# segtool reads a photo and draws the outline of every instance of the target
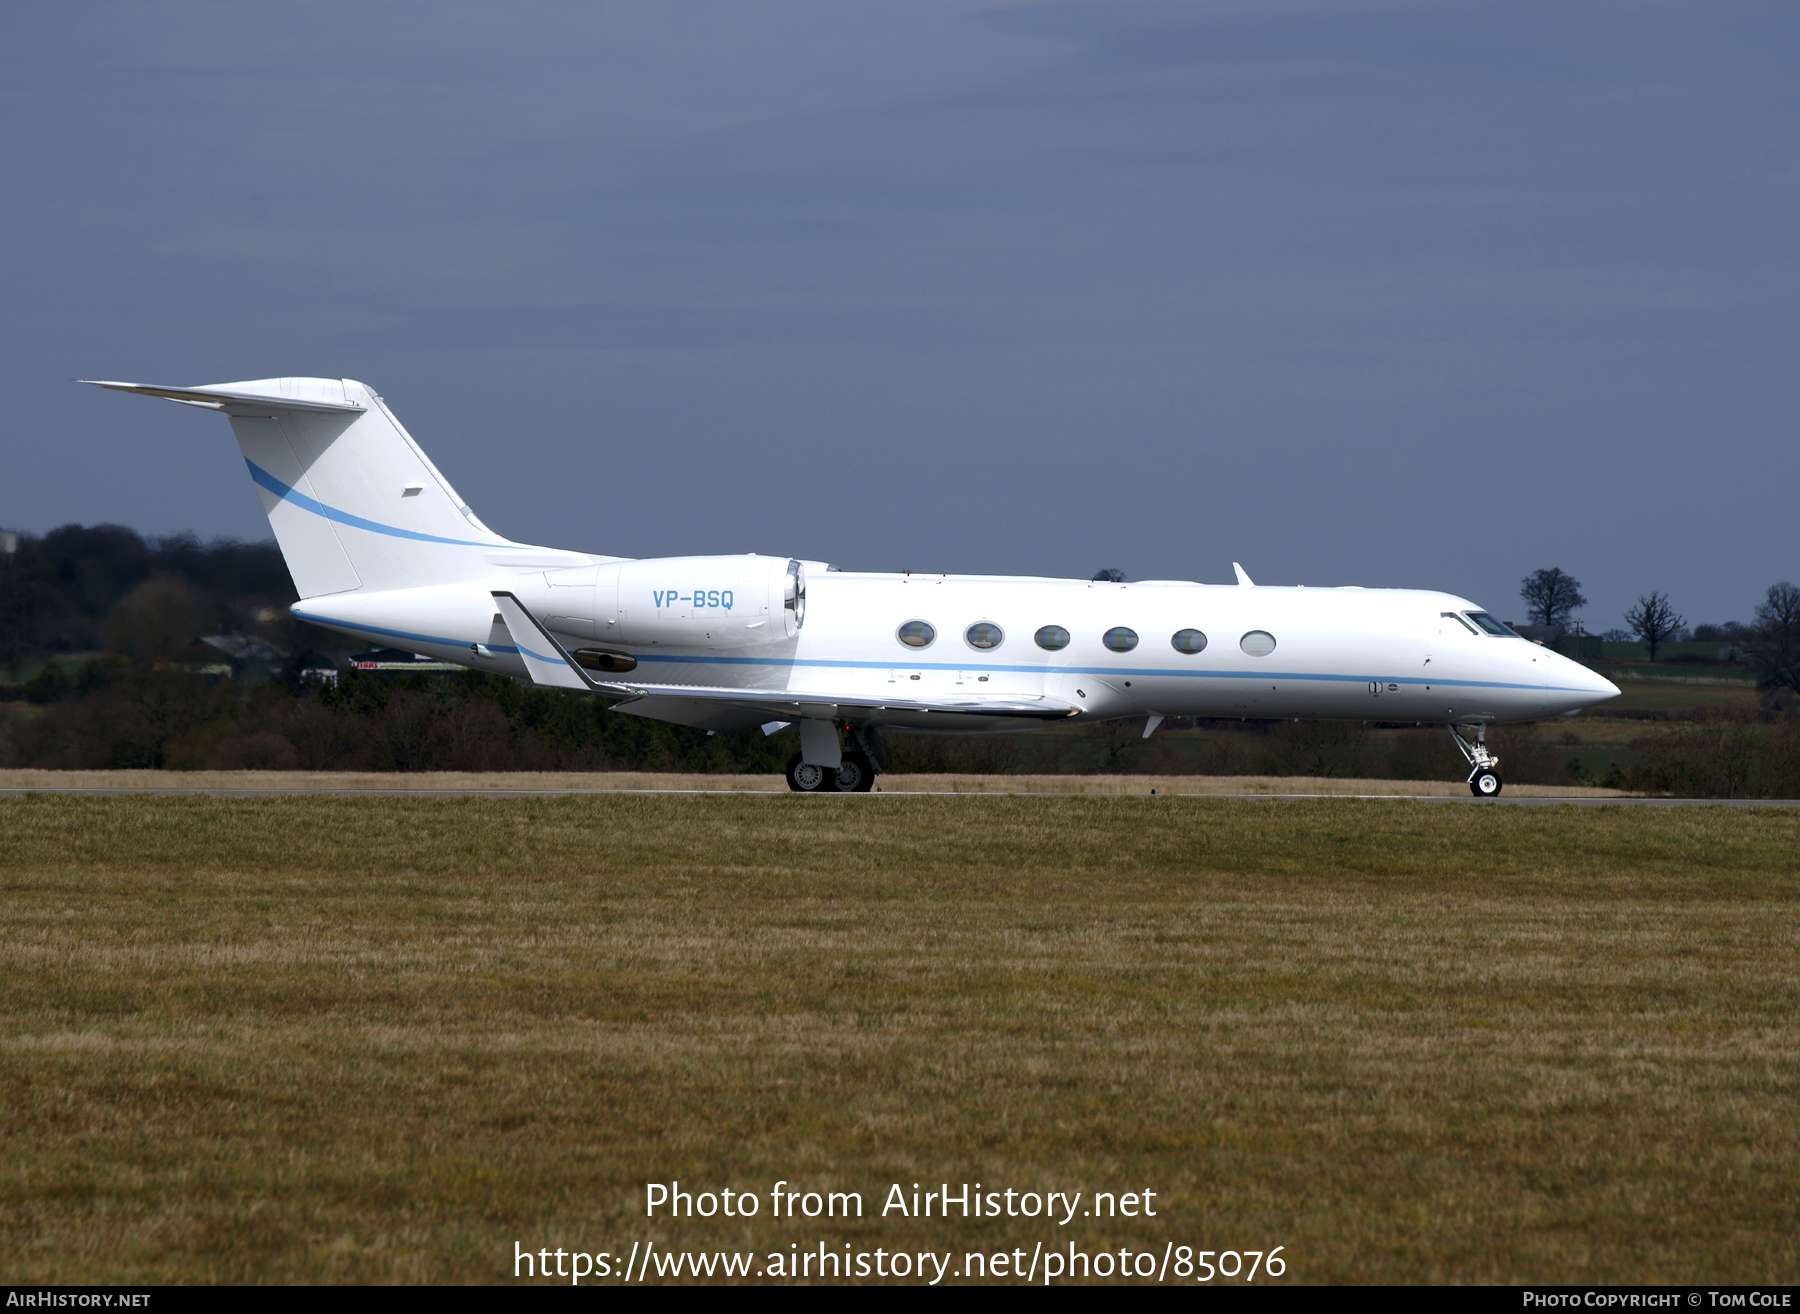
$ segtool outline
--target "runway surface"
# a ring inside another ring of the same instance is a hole
[[[864,795],[821,795],[838,798],[960,797],[1171,798],[1231,799],[1277,802],[1329,799],[1396,802],[1411,801],[1444,804],[1492,804],[1522,806],[1579,806],[1678,807],[1682,806],[1790,808],[1800,806],[1800,799],[1695,799],[1648,797],[1623,797],[1505,796],[1495,799],[1438,795],[1266,794],[1188,794],[1169,792],[1097,795],[963,790],[959,791],[880,791]],[[778,798],[789,796],[786,791],[752,790],[648,789],[530,789],[512,790],[469,788],[225,788],[179,787],[159,788],[42,786],[0,788],[0,798],[49,793],[101,797],[148,794],[161,796],[268,797],[294,796],[496,798],[579,797],[613,795],[691,795],[724,794]]]

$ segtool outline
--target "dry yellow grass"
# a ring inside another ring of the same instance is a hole
[[[787,792],[780,775],[721,775],[661,773],[357,773],[260,771],[67,771],[0,769],[0,789],[56,789],[445,790],[561,791],[692,790],[711,792]],[[1467,797],[1467,786],[1457,781],[1408,781],[1279,776],[1019,775],[893,774],[879,778],[883,792],[962,793],[1032,793],[1097,795],[1170,794],[1209,795],[1261,794],[1282,795]],[[1507,785],[1508,793],[1525,797],[1621,797],[1620,792],[1596,787]]]
[[[17,1282],[510,1280],[513,1245],[626,1252],[633,1243],[785,1252],[789,1242],[950,1250],[1023,1246],[1285,1248],[1289,1281],[1792,1282],[1800,1265],[1794,1180],[1800,1164],[1800,815],[1775,810],[1502,808],[1130,798],[799,798],[620,796],[550,799],[0,798],[1,1266]],[[1159,1192],[1156,1219],[812,1222],[643,1219],[642,1183],[674,1178],[691,1186],[858,1190],[873,1208],[891,1182]]]

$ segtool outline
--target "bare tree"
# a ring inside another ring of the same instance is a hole
[[[1624,614],[1627,624],[1640,640],[1648,645],[1650,662],[1655,661],[1658,648],[1685,626],[1685,619],[1675,612],[1665,594],[1654,591],[1647,596],[1640,595],[1636,606]]]
[[[1586,605],[1586,599],[1579,593],[1580,583],[1557,567],[1536,570],[1522,581],[1521,597],[1526,603],[1532,623],[1550,626],[1566,624],[1574,611]]]
[[[1751,658],[1759,673],[1759,685],[1765,689],[1786,688],[1800,694],[1800,589],[1791,583],[1784,581],[1769,587],[1765,601],[1756,608],[1757,623],[1752,629]]]
[[[1092,577],[1092,582],[1112,582],[1121,583],[1126,582],[1126,576],[1124,571],[1114,568],[1103,568]]]

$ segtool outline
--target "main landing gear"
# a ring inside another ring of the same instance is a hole
[[[1459,750],[1471,767],[1468,782],[1473,794],[1479,798],[1495,798],[1502,792],[1503,782],[1498,770],[1499,758],[1488,751],[1485,742],[1485,725],[1477,725],[1475,742],[1470,742],[1454,724],[1448,728]]]
[[[846,727],[846,738],[850,741],[841,754],[840,764],[834,773],[830,768],[805,761],[803,754],[795,754],[787,766],[786,777],[790,789],[796,792],[825,793],[864,793],[872,791],[878,771],[877,762],[885,763],[885,754],[875,731]]]
[[[787,766],[788,788],[797,792],[830,793],[867,793],[873,788],[876,772],[866,756],[859,752],[845,752],[835,773],[825,767],[804,762],[800,754],[795,754]]]

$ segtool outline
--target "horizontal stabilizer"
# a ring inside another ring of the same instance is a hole
[[[80,382],[112,390],[152,396],[230,413],[260,413],[277,410],[337,413],[360,413],[366,408],[358,404],[239,391],[219,386],[180,388],[112,381],[78,380]]]

